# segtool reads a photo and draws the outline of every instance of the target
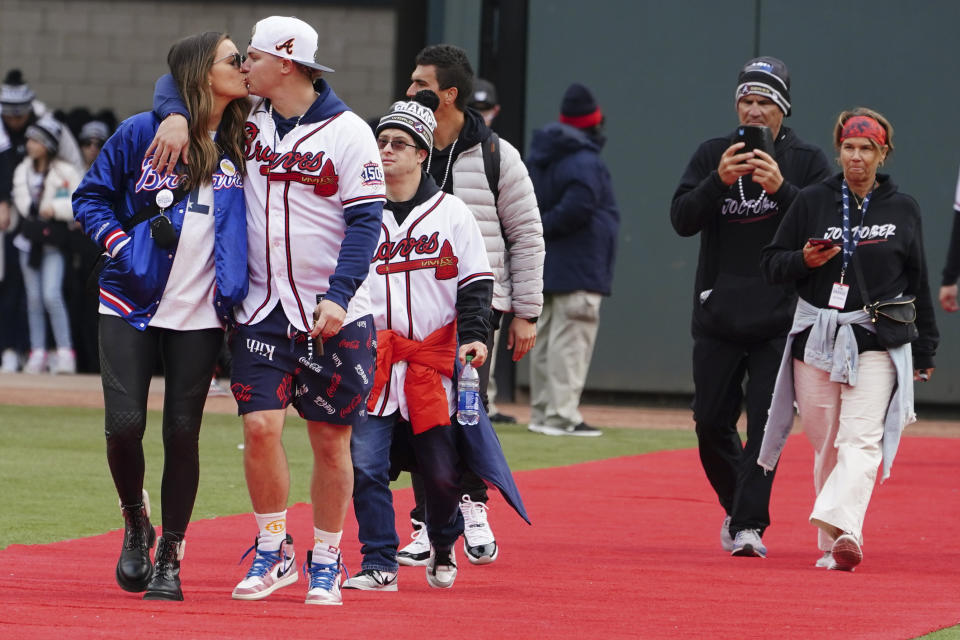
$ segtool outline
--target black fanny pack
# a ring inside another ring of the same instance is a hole
[[[863,310],[870,315],[880,345],[887,348],[892,348],[913,342],[920,336],[916,323],[917,313],[915,305],[916,296],[902,296],[878,300],[864,306]],[[863,294],[863,299],[870,299],[866,285],[859,262],[854,254],[853,261]]]

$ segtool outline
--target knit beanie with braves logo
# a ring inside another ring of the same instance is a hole
[[[781,60],[767,56],[749,60],[738,74],[735,102],[747,95],[758,95],[769,99],[776,104],[788,117],[791,113],[790,92],[790,79],[787,67]]]
[[[419,148],[429,151],[433,149],[433,138],[436,122],[434,111],[439,105],[439,98],[431,90],[420,90],[411,101],[397,101],[391,107],[389,112],[381,118],[376,128],[376,135],[385,129],[392,128],[400,129],[410,133]]]

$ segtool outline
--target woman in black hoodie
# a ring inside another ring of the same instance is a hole
[[[819,528],[819,546],[824,553],[817,566],[851,571],[862,559],[862,525],[881,461],[886,479],[904,426],[914,420],[912,381],[930,379],[938,337],[924,256],[920,210],[914,198],[899,192],[890,177],[876,172],[893,150],[893,128],[883,115],[863,107],[841,113],[833,135],[843,173],[800,191],[769,246],[762,251],[761,268],[767,280],[776,283],[795,282],[800,298],[778,378],[759,460],[761,467],[773,468],[793,420],[791,400],[795,397],[805,432],[815,448],[814,480],[817,498],[809,521]],[[880,345],[865,305],[904,294],[916,297],[918,338],[911,343],[891,348]]]

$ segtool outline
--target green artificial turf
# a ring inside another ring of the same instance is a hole
[[[3,481],[0,502],[0,550],[13,543],[27,544],[42,543],[97,534],[122,526],[116,495],[106,462],[102,409],[0,406],[0,471]],[[693,432],[620,429],[607,429],[600,438],[549,437],[528,432],[523,425],[497,425],[507,458],[515,471],[573,464],[586,461],[696,446]],[[242,429],[239,417],[220,414],[205,415],[201,436],[201,481],[193,516],[194,520],[251,511],[242,470]],[[291,471],[291,503],[308,501],[308,484],[312,462],[303,420],[290,417],[283,436]],[[144,441],[146,464],[145,487],[152,496],[158,497],[162,464],[160,413],[150,412]],[[398,488],[409,486],[409,476],[405,473],[394,486]]]

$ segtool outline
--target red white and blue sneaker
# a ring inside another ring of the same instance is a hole
[[[244,553],[241,562],[252,551],[256,551],[253,562],[244,579],[238,583],[232,593],[232,598],[242,600],[257,600],[265,598],[278,589],[298,581],[298,573],[296,569],[292,537],[288,534],[278,551],[269,551],[258,549],[256,540],[253,546]]]
[[[342,605],[341,582],[341,575],[346,572],[346,567],[341,573],[342,562],[339,550],[330,546],[331,553],[337,554],[333,562],[325,563],[329,558],[320,558],[318,562],[314,562],[312,550],[308,552],[307,561],[303,567],[304,574],[308,576],[309,587],[305,601],[306,604],[325,605]]]

